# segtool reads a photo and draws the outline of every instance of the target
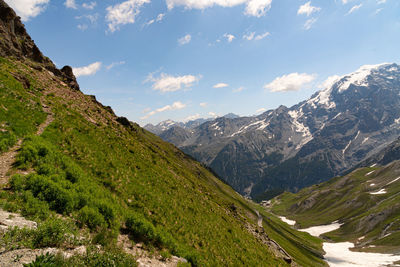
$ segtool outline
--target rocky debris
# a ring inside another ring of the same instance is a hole
[[[10,227],[15,227],[24,228],[24,227],[28,228],[33,229],[37,227],[37,223],[26,219],[20,215],[15,213],[11,213],[0,209],[0,229],[2,230],[6,230]],[[0,266],[2,266],[1,263]]]
[[[135,244],[130,240],[128,235],[118,235],[118,245],[122,247],[126,253],[137,257],[136,262],[138,263],[138,267],[173,267],[178,266],[179,263],[186,263],[187,261],[186,259],[175,256],[170,256],[172,257],[164,259],[156,253],[154,255],[150,256],[148,251],[144,250],[142,243]]]
[[[247,223],[245,225],[246,229],[261,242],[269,247],[269,248],[275,256],[282,259],[293,266],[298,266],[292,259],[291,257],[278,243],[271,239],[269,237],[265,231],[262,222],[263,222],[263,218],[259,211],[255,210],[254,210],[257,215],[257,227],[251,224]]]

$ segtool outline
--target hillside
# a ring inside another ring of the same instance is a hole
[[[292,265],[323,266],[321,240],[293,230],[272,215],[261,211],[261,215],[257,216],[259,206],[243,198],[230,187],[222,182],[199,163],[193,160],[175,147],[124,118],[116,116],[110,107],[106,107],[99,103],[94,96],[83,95],[69,66],[59,71],[51,61],[42,54],[26,32],[20,20],[4,2],[0,0],[0,98],[0,126],[1,172],[0,211],[7,216],[1,223],[7,226],[10,221],[19,219],[19,214],[36,222],[37,228],[21,229],[1,228],[0,235],[1,260],[10,253],[14,255],[11,265],[15,265],[27,253],[63,250],[63,254],[83,248],[83,252],[66,258],[58,255],[56,259],[46,256],[56,262],[53,266],[131,266],[136,264],[136,251],[143,251],[150,257],[158,256],[167,261],[175,255],[188,265],[199,266],[287,266],[290,261]],[[15,214],[4,213],[4,209]]]
[[[336,78],[325,85],[324,89],[316,93],[307,100],[289,108],[283,106],[254,117],[220,118],[202,124],[190,130],[182,130],[166,131],[160,134],[163,139],[174,143],[185,152],[209,166],[223,179],[239,192],[243,194],[249,194],[258,201],[275,195],[283,190],[296,191],[304,187],[322,182],[353,168],[397,139],[400,134],[400,96],[399,92],[400,78],[400,67],[396,64],[364,65],[355,72]]]
[[[336,221],[342,225],[339,229],[323,235],[324,238],[337,242],[349,241],[355,244],[356,249],[366,251],[374,251],[388,253],[400,253],[399,237],[400,233],[400,178],[400,161],[395,161],[383,167],[375,164],[369,167],[358,169],[343,177],[337,177],[327,182],[304,189],[296,194],[287,192],[273,199],[273,212],[297,221],[296,227],[301,228],[312,226],[330,224]]]

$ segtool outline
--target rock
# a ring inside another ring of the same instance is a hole
[[[21,216],[21,215],[4,211],[5,210],[0,209],[0,229],[7,230],[9,226],[10,227],[15,227],[24,228],[24,227],[28,228],[33,229],[37,227],[37,223],[33,221],[28,220]]]
[[[19,267],[32,262],[36,259],[36,255],[37,256],[48,253],[53,254],[57,254],[58,250],[59,249],[53,248],[47,248],[45,249],[22,249],[10,251],[0,254],[0,266],[5,267]]]
[[[64,76],[64,82],[68,84],[71,88],[76,90],[80,90],[79,84],[77,83],[75,75],[73,73],[72,67],[68,66],[64,66],[61,70]]]

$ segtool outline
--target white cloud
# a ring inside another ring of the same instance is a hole
[[[77,27],[79,30],[84,31],[88,29],[88,25],[86,24],[78,24]]]
[[[237,93],[242,91],[246,88],[242,87],[240,87],[238,88],[233,90],[234,93]]]
[[[188,34],[183,37],[178,39],[178,41],[179,45],[183,45],[188,44],[191,40],[191,36],[192,35]]]
[[[321,89],[324,89],[329,88],[336,82],[337,82],[340,77],[341,76],[335,75],[328,77],[324,82],[317,86]]]
[[[77,4],[76,6],[75,0],[66,0],[64,3],[64,4],[67,8],[76,9],[77,9]]]
[[[305,30],[307,30],[311,29],[312,25],[317,21],[317,18],[311,18],[309,19],[305,22],[304,26],[303,26]]]
[[[228,84],[224,83],[220,83],[216,84],[212,87],[215,88],[224,88],[230,86]]]
[[[110,32],[114,32],[119,29],[120,25],[133,24],[135,21],[136,16],[140,13],[140,8],[146,3],[150,3],[150,0],[129,0],[113,6],[106,7],[107,12],[106,19],[108,23],[108,28]]]
[[[93,2],[95,1],[88,3],[84,3],[83,2],[82,7],[89,10],[93,10],[97,5],[97,2]]]
[[[254,39],[255,33],[256,32],[252,32],[250,33],[246,34],[243,36],[243,40],[244,39],[250,40],[249,41]]]
[[[243,39],[245,39],[249,41],[254,40],[258,41],[263,39],[270,35],[269,31],[262,34],[256,35],[256,33],[255,32],[251,32],[246,34],[243,37]]]
[[[226,38],[229,43],[231,43],[236,37],[235,36],[231,34],[226,33],[222,36]]]
[[[265,38],[271,34],[269,32],[265,32],[265,33],[257,35],[258,36],[255,36],[254,40],[259,41],[257,40],[261,40]]]
[[[203,9],[211,7],[215,5],[225,7],[231,7],[239,5],[246,4],[245,13],[246,15],[259,17],[264,16],[271,6],[272,0],[166,0],[167,5],[168,9],[172,9],[176,6],[183,6],[188,9]]]
[[[208,116],[209,115],[214,118],[217,118],[219,116],[214,112],[208,112]]]
[[[201,107],[206,107],[208,104],[209,103],[203,102],[199,104]]]
[[[165,15],[165,13],[161,13],[154,19],[152,19],[145,23],[144,26],[148,26],[154,23],[155,22],[160,22],[164,19]]]
[[[200,118],[201,117],[200,114],[197,114],[189,116],[183,120],[185,122],[192,121]]]
[[[377,4],[385,4],[386,2],[386,0],[377,0]]]
[[[102,63],[100,62],[96,62],[87,66],[81,67],[73,68],[73,72],[76,77],[84,76],[88,76],[93,75],[101,68]]]
[[[309,16],[313,13],[318,12],[322,9],[321,8],[313,6],[311,6],[311,1],[310,1],[306,3],[305,4],[300,6],[297,13],[299,15],[305,15]]]
[[[257,110],[256,109],[256,113],[261,113],[266,111],[266,109],[265,108],[261,108]]]
[[[186,105],[179,101],[178,101],[176,102],[175,102],[171,105],[167,105],[165,106],[149,112],[144,116],[140,118],[143,119],[141,120],[149,118],[151,116],[155,115],[155,114],[167,111],[177,110],[182,109],[186,107]]]
[[[114,62],[109,65],[106,66],[106,69],[109,70],[117,66],[118,66],[122,65],[126,63],[125,61],[121,61],[119,62]]]
[[[374,14],[376,15],[380,13],[383,9],[384,8],[380,8],[376,10]]]
[[[245,12],[246,16],[247,15],[258,17],[264,16],[266,13],[271,7],[272,0],[250,0],[247,4]]]
[[[362,4],[358,4],[360,5],[356,5],[351,8],[347,14],[348,15],[358,10],[359,9],[364,5]]]
[[[292,73],[290,74],[275,78],[271,83],[265,85],[263,88],[268,89],[272,92],[279,92],[296,91],[300,90],[303,86],[311,82],[315,79],[315,75],[312,75],[304,73],[301,74],[297,73]]]
[[[163,92],[172,92],[181,90],[183,88],[188,88],[192,87],[194,83],[198,82],[201,78],[201,75],[197,76],[192,75],[176,76],[172,76],[161,72],[160,77],[157,78],[153,77],[153,74],[150,74],[145,81],[146,82],[153,82],[153,87],[152,85],[153,90],[155,90]]]
[[[87,19],[92,23],[90,24],[95,24],[97,21],[99,17],[99,15],[100,14],[96,13],[92,15],[91,14],[79,16],[76,16],[75,19]]]
[[[41,13],[46,7],[49,2],[49,0],[8,0],[4,1],[7,2],[10,7],[14,9],[16,13],[20,16],[23,21],[27,21],[31,18],[35,17]]]
[[[165,13],[162,13],[158,14],[158,15],[156,19],[156,22],[159,22],[163,20],[165,16]]]

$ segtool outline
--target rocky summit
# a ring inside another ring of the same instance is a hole
[[[254,117],[226,118],[218,118],[191,129],[169,129],[159,134],[162,138],[173,143],[190,155],[211,167],[219,176],[242,194],[262,198],[270,197],[284,190],[296,191],[306,186],[319,183],[342,173],[352,168],[398,138],[400,131],[400,67],[396,64],[382,64],[378,65],[367,65],[350,74],[329,79],[324,85],[324,89],[316,93],[307,100],[289,108],[283,106]]]

